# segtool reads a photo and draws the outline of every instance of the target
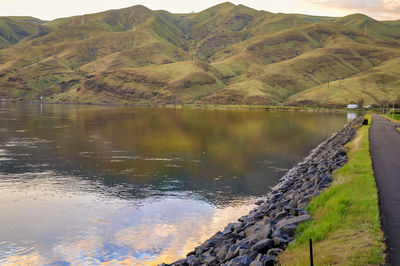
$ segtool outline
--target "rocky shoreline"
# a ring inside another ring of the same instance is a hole
[[[187,254],[187,257],[170,264],[160,264],[162,265],[183,266],[214,265],[237,266],[246,265],[257,266],[277,264],[277,255],[285,249],[289,243],[293,241],[297,225],[302,222],[312,219],[305,209],[312,198],[317,195],[332,182],[331,176],[333,171],[343,166],[347,161],[346,153],[343,149],[344,145],[353,139],[358,127],[361,123],[361,116],[350,122],[341,130],[312,150],[308,156],[285,174],[277,185],[271,189],[264,198],[255,204],[259,205],[247,215],[239,218],[237,222],[228,224],[223,231],[218,232],[193,251]]]

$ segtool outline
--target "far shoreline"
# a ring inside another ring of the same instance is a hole
[[[365,109],[363,108],[352,109],[348,109],[344,107],[340,108],[332,107],[323,107],[301,106],[270,105],[246,105],[234,104],[230,105],[210,104],[160,104],[118,103],[107,103],[75,102],[58,102],[36,101],[19,101],[7,99],[1,99],[0,103],[29,104],[61,105],[91,106],[118,107],[137,107],[160,108],[170,108],[181,109],[185,108],[202,109],[217,109],[224,110],[222,109],[233,110],[265,110],[288,111],[316,112],[339,112],[344,113],[351,112],[362,113],[367,110],[375,112],[376,108]]]

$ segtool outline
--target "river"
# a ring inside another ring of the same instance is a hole
[[[275,185],[283,174],[312,149],[347,123],[346,113],[300,112],[234,109],[156,108],[147,107],[16,104],[2,102],[0,106],[0,264],[65,265],[96,265],[101,264],[152,265],[162,262],[171,262],[181,257],[229,223],[251,210],[255,200],[267,192],[269,187]]]

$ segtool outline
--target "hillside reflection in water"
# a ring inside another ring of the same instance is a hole
[[[314,147],[345,124],[347,114],[290,112],[257,110],[220,110],[50,105],[2,104],[0,108],[0,236],[0,264],[16,262],[39,264],[59,263],[86,264],[112,263],[155,264],[162,261],[171,261],[183,256],[194,247],[225,226],[250,210],[255,199],[265,194],[269,186],[273,186],[283,174]]]

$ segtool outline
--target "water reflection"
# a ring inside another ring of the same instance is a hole
[[[274,185],[284,172],[327,136],[341,128],[346,121],[346,114],[274,112],[247,110],[224,110],[75,106],[51,105],[18,105],[2,104],[0,108],[0,190],[0,263],[45,264],[51,263],[96,265],[100,263],[153,264],[163,261],[171,261],[180,257],[232,221],[249,211],[255,198],[264,194],[269,186]]]
[[[197,199],[196,195],[183,194],[172,197],[150,197],[144,200],[136,201],[126,200],[102,194],[99,188],[91,193],[86,193],[87,188],[92,185],[75,177],[59,176],[51,171],[42,173],[29,173],[4,176],[0,175],[2,191],[0,198],[0,210],[4,211],[0,221],[0,235],[9,241],[0,241],[0,263],[10,263],[34,261],[43,264],[51,262],[81,264],[111,262],[119,263],[123,261],[136,265],[145,264],[152,265],[158,261],[172,260],[182,256],[206,239],[210,233],[250,210],[253,199],[247,199],[234,202],[228,206],[219,208]]]
[[[356,118],[357,118],[358,114],[353,112],[348,112],[347,115],[347,121],[351,121]]]

